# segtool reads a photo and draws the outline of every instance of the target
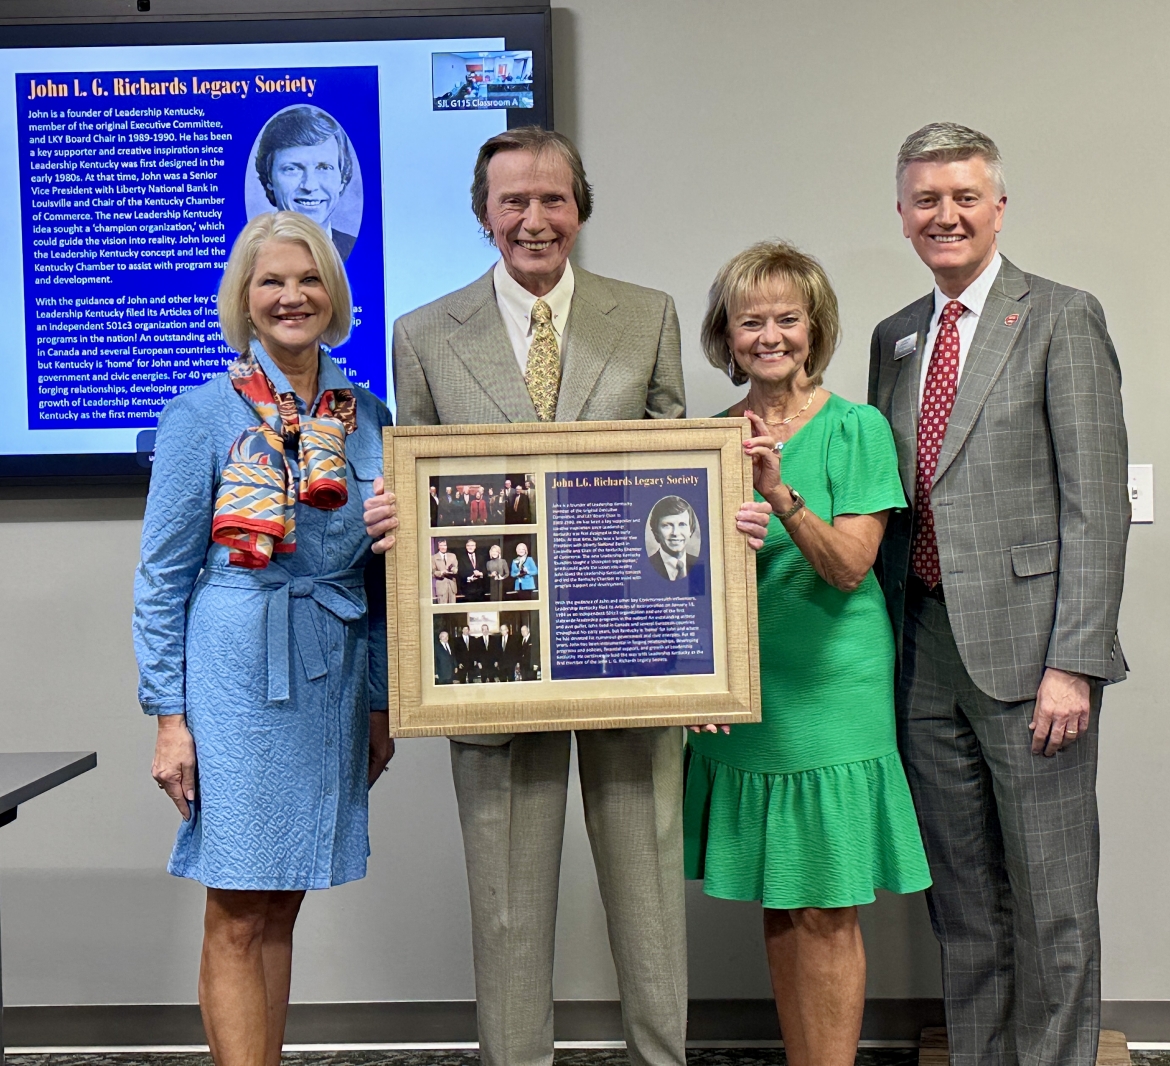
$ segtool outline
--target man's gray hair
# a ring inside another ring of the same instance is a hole
[[[940,122],[929,124],[909,135],[898,152],[896,176],[898,192],[900,197],[903,177],[908,166],[914,162],[951,162],[977,157],[984,158],[999,197],[1006,194],[1001,154],[994,141],[983,133],[955,123]]]
[[[574,197],[577,205],[579,223],[589,220],[593,207],[592,188],[587,180],[581,156],[573,142],[563,134],[534,125],[513,128],[489,138],[480,148],[474,169],[471,189],[472,209],[487,239],[494,240],[487,218],[488,184],[488,163],[498,152],[524,150],[538,157],[548,150],[563,158],[570,170]]]

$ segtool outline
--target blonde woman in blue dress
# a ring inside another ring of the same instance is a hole
[[[342,344],[350,330],[350,290],[338,253],[320,225],[295,212],[261,214],[244,228],[233,248],[219,293],[218,308],[225,341],[240,354],[226,372],[170,401],[160,420],[135,588],[134,640],[140,670],[139,703],[159,721],[153,776],[183,816],[168,870],[207,886],[198,998],[216,1066],[279,1066],[289,992],[293,927],[305,892],[362,878],[368,857],[367,792],[394,752],[388,729],[384,570],[373,559],[361,512],[381,468],[381,430],[391,422],[384,403],[352,383],[320,346]]]

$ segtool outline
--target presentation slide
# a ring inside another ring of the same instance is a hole
[[[0,50],[0,171],[19,208],[0,217],[0,282],[17,295],[22,321],[13,323],[0,363],[0,454],[138,453],[148,463],[157,417],[169,398],[222,372],[234,354],[222,343],[216,312],[216,291],[234,238],[248,220],[265,211],[298,210],[326,228],[345,263],[354,295],[352,338],[332,354],[351,379],[392,403],[388,336],[394,317],[475,279],[497,257],[471,216],[468,188],[476,151],[484,139],[506,128],[506,107],[531,106],[532,53],[505,52],[497,39],[159,46]],[[437,106],[437,70],[457,70],[466,100],[482,99],[481,106]]]

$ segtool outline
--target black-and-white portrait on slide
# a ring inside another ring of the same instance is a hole
[[[660,577],[672,583],[681,582],[689,588],[702,572],[700,560],[702,534],[694,508],[682,497],[671,495],[662,498],[655,503],[647,520],[645,534],[646,551],[651,567]]]
[[[363,185],[359,161],[343,128],[330,114],[311,104],[297,104],[277,112],[264,124],[253,147],[245,177],[245,207],[249,219],[265,211],[286,210],[299,212],[319,223],[331,237],[343,261],[347,259],[357,239],[363,211]]]

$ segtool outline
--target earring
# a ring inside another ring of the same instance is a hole
[[[735,377],[736,367],[733,355],[729,353],[728,362],[727,373],[730,380],[735,384]]]

